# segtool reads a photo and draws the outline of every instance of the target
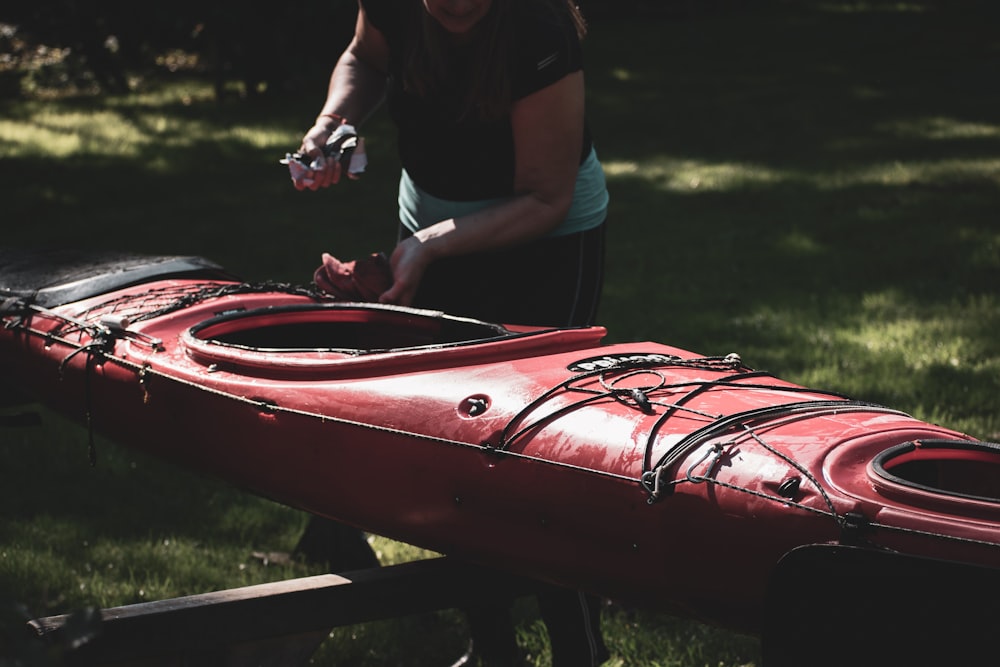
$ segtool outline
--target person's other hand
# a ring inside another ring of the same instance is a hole
[[[393,280],[392,286],[379,297],[379,302],[407,306],[412,304],[423,275],[431,259],[424,244],[414,235],[405,239],[396,246],[390,258]]]

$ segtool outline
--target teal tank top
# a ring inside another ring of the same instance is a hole
[[[606,220],[609,199],[604,172],[593,148],[589,155],[580,165],[571,206],[566,218],[546,236],[560,236],[582,231],[596,227]],[[401,222],[411,233],[446,219],[461,217],[503,202],[504,198],[473,201],[451,201],[432,196],[417,186],[404,168],[401,175],[398,196]]]

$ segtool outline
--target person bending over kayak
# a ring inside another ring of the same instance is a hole
[[[586,118],[582,42],[587,27],[573,0],[360,0],[355,35],[333,69],[326,99],[313,126],[304,134],[299,151],[310,166],[293,174],[293,184],[300,190],[318,190],[342,181],[346,170],[339,160],[322,157],[329,138],[359,127],[383,101],[396,128],[400,161],[398,243],[389,257],[393,281],[377,301],[438,310],[497,323],[562,327],[594,324],[602,288],[608,192]],[[538,596],[551,641],[554,667],[598,665],[609,657],[600,634],[596,599],[573,591],[551,590]],[[510,620],[484,608],[469,611],[474,649],[491,664],[514,664]]]

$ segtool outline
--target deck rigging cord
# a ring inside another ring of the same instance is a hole
[[[123,309],[131,322],[146,320],[179,310],[204,300],[237,294],[279,291],[322,299],[322,294],[313,289],[271,283],[203,284],[145,293],[147,306],[134,308],[138,295],[126,295],[95,305],[79,316],[71,317],[21,301],[20,305],[6,301],[0,315],[20,315],[4,324],[73,349],[60,363],[61,374],[76,355],[85,354],[85,412],[89,438],[89,458],[92,466],[96,461],[92,422],[90,377],[95,366],[109,361],[134,372],[147,400],[151,394],[151,380],[157,377],[268,412],[299,415],[327,422],[491,452],[495,454],[595,474],[636,484],[646,491],[649,505],[665,497],[672,488],[683,483],[710,484],[834,519],[842,533],[874,529],[921,535],[946,540],[1000,548],[1000,542],[985,541],[884,524],[861,517],[838,513],[821,482],[800,464],[768,444],[752,426],[782,419],[797,419],[847,411],[871,411],[906,415],[873,403],[851,400],[840,394],[790,385],[743,382],[748,379],[774,376],[744,366],[738,355],[624,361],[613,367],[580,372],[537,396],[508,421],[497,443],[472,443],[282,406],[269,401],[234,394],[160,372],[145,363],[141,364],[113,355],[116,338],[134,338],[135,332],[84,319]],[[639,478],[534,456],[509,450],[515,441],[541,429],[559,417],[603,399],[616,400],[656,419],[647,433],[643,459],[643,471]],[[710,475],[726,446],[736,442],[714,443],[676,479],[663,479],[674,463],[699,446],[729,431],[749,438],[802,474],[823,498],[825,509],[805,505],[790,498],[724,482]],[[712,414],[685,405],[702,393],[719,387],[827,395],[830,399],[812,399],[725,415]],[[705,417],[708,423],[673,444],[654,465],[650,460],[657,433],[670,417],[680,412]],[[657,367],[686,367],[727,374],[720,377],[668,384]],[[528,417],[560,392],[584,394],[582,398],[565,404],[531,422]],[[34,313],[61,320],[66,326],[52,331],[38,331],[29,325]],[[624,386],[624,380],[645,375],[656,378],[652,384],[635,387]],[[656,394],[685,388],[689,391],[671,402],[656,400]],[[588,379],[595,379],[601,389],[579,385]],[[696,469],[707,462],[707,473],[695,474]],[[657,417],[654,406],[664,408]],[[82,343],[84,332],[91,341]]]

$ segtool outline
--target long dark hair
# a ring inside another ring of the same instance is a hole
[[[404,87],[423,98],[446,89],[455,80],[457,71],[463,71],[469,84],[456,109],[457,119],[495,120],[509,113],[511,102],[511,83],[508,69],[510,50],[513,46],[517,16],[534,16],[560,24],[571,25],[580,40],[586,35],[586,23],[574,0],[493,0],[489,11],[476,28],[477,33],[469,46],[468,58],[461,63],[449,58],[450,35],[425,10],[422,0],[411,0],[412,13],[407,22],[409,29],[403,72]]]

